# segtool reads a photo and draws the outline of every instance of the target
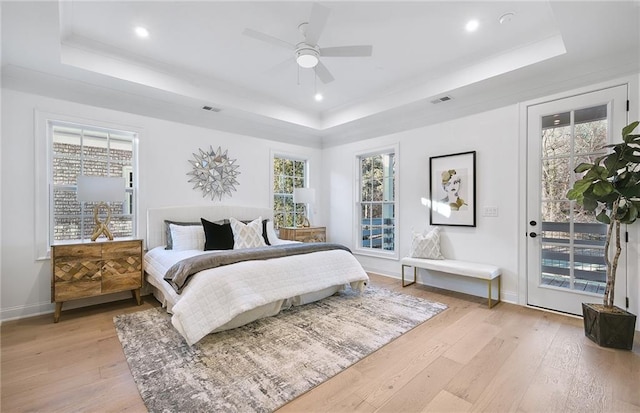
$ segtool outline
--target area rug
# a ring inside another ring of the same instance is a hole
[[[448,308],[442,304],[380,288],[370,286],[361,295],[348,290],[315,303],[289,309],[274,317],[265,318],[236,329],[209,335],[190,348],[170,323],[170,317],[161,307],[114,317],[115,326],[131,371],[147,409],[151,412],[269,412],[274,410],[333,376],[409,330]]]

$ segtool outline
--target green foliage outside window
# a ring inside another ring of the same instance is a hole
[[[305,187],[306,161],[276,157],[274,160],[274,175],[273,190],[274,202],[273,206],[274,216],[274,222],[276,227],[289,227],[296,226],[301,223],[305,213],[304,208],[304,204],[293,204],[293,192],[295,188],[300,188]]]

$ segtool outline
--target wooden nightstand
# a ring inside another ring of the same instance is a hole
[[[279,239],[290,240],[305,242],[326,242],[326,227],[279,227]]]
[[[56,303],[54,322],[58,322],[64,301],[90,297],[130,290],[138,305],[142,303],[140,293],[143,277],[142,250],[142,240],[116,240],[101,242],[89,242],[74,244],[52,245],[51,250],[52,276],[51,287],[51,300]]]

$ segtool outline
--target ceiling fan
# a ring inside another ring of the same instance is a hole
[[[333,81],[334,78],[326,66],[320,61],[320,57],[367,57],[372,55],[372,45],[359,45],[332,47],[322,47],[318,46],[318,42],[327,21],[330,11],[329,9],[314,2],[308,22],[301,23],[298,27],[302,34],[303,40],[296,44],[290,43],[267,34],[246,28],[243,32],[244,35],[281,47],[294,51],[297,64],[303,68],[313,68],[318,78],[325,84]]]

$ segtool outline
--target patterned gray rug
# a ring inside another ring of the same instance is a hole
[[[209,335],[192,347],[188,346],[170,323],[170,317],[163,309],[157,308],[114,317],[115,326],[127,360],[145,405],[150,412],[267,412],[272,411],[326,380],[411,329],[446,309],[445,305],[375,287],[370,287],[360,296],[349,290],[318,302],[284,311],[277,316],[263,319],[233,330]]]

